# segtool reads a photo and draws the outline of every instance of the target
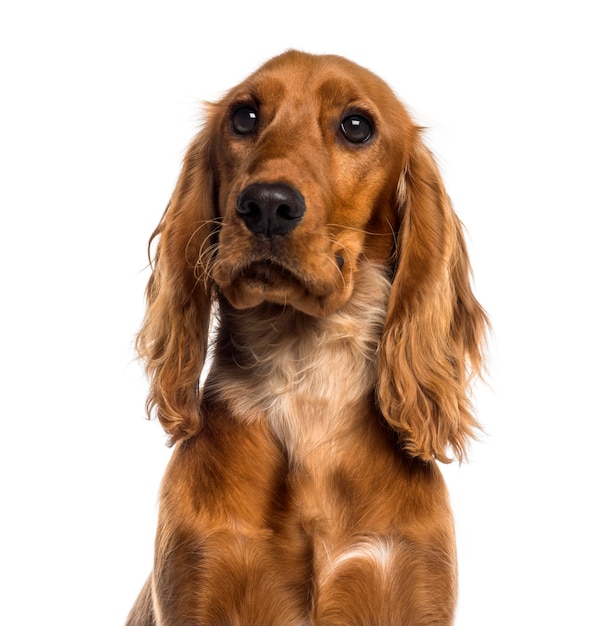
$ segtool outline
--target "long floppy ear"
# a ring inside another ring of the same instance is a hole
[[[487,316],[472,293],[470,282],[470,267],[461,225],[452,208],[436,165],[431,155],[418,138],[399,186],[399,230],[397,244],[398,259],[381,346],[378,396],[381,409],[388,423],[399,432],[402,446],[409,454],[427,460],[436,459],[448,463],[447,448],[451,447],[459,461],[465,458],[468,439],[472,437],[478,425],[472,413],[468,395],[468,387],[472,376],[480,373]]]
[[[214,248],[215,217],[213,179],[210,163],[209,131],[207,126],[191,144],[185,156],[181,173],[171,200],[150,241],[159,238],[152,271],[146,290],[147,308],[145,318],[136,342],[138,355],[144,360],[151,386],[147,401],[148,416],[154,411],[170,438],[170,444],[195,434],[202,424],[199,409],[199,379],[206,355],[212,299],[213,285],[209,273],[210,261]]]

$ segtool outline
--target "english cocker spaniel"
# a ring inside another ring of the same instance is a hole
[[[207,110],[205,124],[188,149],[172,199],[152,238],[158,241],[147,291],[147,313],[136,343],[151,382],[147,409],[158,417],[175,448],[161,490],[153,572],[128,617],[128,626],[265,625],[361,625],[446,626],[452,623],[458,587],[453,522],[445,485],[436,462],[464,458],[468,441],[477,427],[468,396],[469,382],[481,370],[486,316],[470,288],[470,268],[460,222],[453,211],[434,160],[404,107],[380,78],[344,58],[289,51],[271,60]],[[215,336],[210,367],[204,385],[199,383],[212,332]]]

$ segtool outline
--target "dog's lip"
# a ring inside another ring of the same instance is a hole
[[[304,279],[292,268],[278,261],[267,259],[261,259],[252,262],[243,267],[235,276],[235,281],[242,281],[250,283],[256,283],[266,288],[270,286],[279,286],[285,283],[306,285]]]
[[[218,283],[223,294],[234,308],[241,309],[252,308],[264,302],[291,306],[302,312],[314,317],[325,317],[339,308],[348,298],[348,283],[342,282],[342,288],[325,280],[318,280],[322,278],[317,274],[313,276],[299,268],[269,257],[261,257],[247,261],[233,273],[229,274],[226,281]]]

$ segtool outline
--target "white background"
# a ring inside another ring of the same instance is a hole
[[[590,2],[509,0],[500,3],[428,1],[180,2],[120,1],[90,2],[6,0],[0,10],[0,314],[1,318],[0,435],[0,622],[6,626],[48,624],[68,626],[121,624],[151,567],[158,484],[169,454],[159,425],[143,420],[146,383],[130,346],[142,317],[147,241],[171,194],[186,145],[198,127],[201,99],[215,99],[273,55],[289,47],[345,55],[384,77],[428,130],[428,143],[438,158],[457,211],[467,227],[478,296],[493,319],[489,385],[477,388],[479,414],[488,434],[473,447],[470,465],[445,467],[454,506],[460,549],[461,591],[457,626],[596,624],[597,496],[595,454],[598,411],[595,398],[597,337],[596,246],[598,112],[596,22]]]

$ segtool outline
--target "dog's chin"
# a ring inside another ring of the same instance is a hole
[[[222,292],[233,307],[237,309],[250,309],[266,302],[291,307],[308,315],[318,317],[326,317],[338,310],[346,301],[350,294],[345,283],[340,290],[337,285],[331,285],[329,290],[322,286],[315,287],[287,268],[267,262],[259,262],[251,265],[241,271],[230,283],[220,286]]]

